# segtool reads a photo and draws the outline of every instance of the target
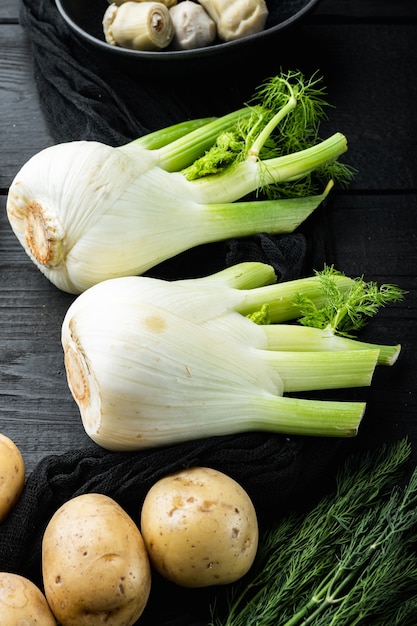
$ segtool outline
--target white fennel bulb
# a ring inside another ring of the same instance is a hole
[[[319,278],[314,277],[272,285],[273,268],[255,263],[244,263],[206,278],[169,282],[147,277],[122,277],[101,282],[80,295],[69,308],[62,324],[62,344],[69,388],[79,408],[85,431],[95,441],[107,449],[130,450],[170,444],[191,439],[254,430],[321,436],[352,436],[356,434],[365,409],[364,402],[314,400],[285,395],[288,393],[350,387],[369,386],[380,355],[380,346],[362,343],[353,339],[321,345],[323,332],[316,328],[315,346],[302,347],[303,327],[281,323],[297,316],[298,310],[289,304],[295,293],[304,293],[319,305],[323,300]],[[281,351],[272,332],[283,324],[292,336],[292,342]],[[256,324],[250,316],[266,304],[270,310],[273,323]],[[344,276],[336,276],[334,280],[341,292],[348,290],[354,281]],[[397,346],[390,349],[397,355]]]

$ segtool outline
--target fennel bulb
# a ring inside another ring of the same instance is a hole
[[[325,346],[303,348],[303,327],[285,325],[292,338],[291,345],[281,349],[272,343],[273,329],[281,323],[260,324],[253,321],[253,315],[267,305],[271,323],[295,319],[301,311],[292,303],[296,293],[303,294],[319,307],[326,303],[319,276],[275,284],[273,268],[259,263],[243,263],[208,277],[169,282],[148,277],[121,277],[101,282],[79,295],[66,312],[62,327],[62,342],[69,388],[79,408],[84,427],[88,435],[101,446],[114,450],[132,450],[170,444],[186,440],[253,430],[262,430],[290,434],[345,437],[356,434],[365,409],[364,402],[313,400],[284,395],[288,393],[337,388],[369,386],[379,358],[381,346],[367,344],[351,339],[349,344],[325,341]],[[333,281],[340,293],[348,293],[354,283],[350,278],[334,272]],[[399,352],[399,346],[387,347],[394,362]],[[316,345],[321,343],[322,329],[316,329]]]
[[[322,91],[314,77],[307,82],[299,72],[272,79],[261,91],[262,103],[244,107],[218,119],[197,120],[167,128],[116,148],[96,142],[76,141],[49,147],[32,157],[17,174],[9,190],[7,201],[7,213],[12,229],[28,255],[53,284],[67,292],[77,294],[105,279],[141,274],[163,261],[195,246],[232,237],[245,237],[259,232],[282,233],[294,231],[327,196],[335,179],[345,183],[351,172],[336,159],[347,150],[346,136],[338,132],[324,140],[318,138],[318,124],[323,115]],[[316,174],[320,181],[320,192],[312,180]],[[263,200],[256,194],[264,192]]]

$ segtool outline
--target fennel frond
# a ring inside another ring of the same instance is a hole
[[[366,319],[375,315],[380,308],[388,303],[393,303],[402,301],[406,292],[395,285],[389,284],[378,285],[375,281],[365,281],[363,277],[356,278],[349,289],[342,293],[334,280],[335,275],[340,275],[340,272],[336,271],[333,266],[328,266],[316,273],[321,282],[323,291],[326,295],[326,302],[324,306],[319,307],[304,294],[296,294],[294,298],[294,304],[299,307],[301,314],[299,321],[302,325],[326,329],[345,337],[352,337],[351,332],[359,330],[366,324]]]
[[[237,121],[234,127],[220,134],[215,144],[190,166],[182,171],[189,181],[221,172],[234,163],[251,158],[258,160],[265,171],[273,159],[286,155],[298,153],[309,147],[320,143],[319,130],[321,121],[326,118],[325,106],[329,106],[324,97],[325,93],[321,77],[316,73],[308,79],[299,71],[291,71],[266,80],[257,90],[252,101],[248,103],[250,114],[246,117]],[[317,193],[318,183],[332,179],[345,187],[354,175],[354,169],[336,159],[329,159],[316,168],[313,172],[304,172],[302,176],[295,179],[266,182],[266,178],[262,175],[262,190],[268,198],[287,197],[300,197]]]

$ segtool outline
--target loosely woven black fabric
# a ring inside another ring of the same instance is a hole
[[[157,479],[175,470],[196,465],[205,465],[224,471],[242,484],[254,502],[262,530],[293,508],[308,503],[325,485],[340,449],[340,441],[322,438],[292,437],[262,433],[243,433],[234,436],[216,437],[135,453],[112,453],[95,446],[86,438],[85,450],[71,450],[59,456],[49,456],[43,459],[28,478],[23,495],[9,517],[0,527],[0,570],[16,572],[29,577],[42,588],[41,561],[41,541],[46,524],[59,506],[72,497],[83,493],[97,492],[112,496],[138,522],[144,494]],[[184,93],[175,85],[150,78],[133,81],[131,76],[115,73],[74,40],[58,13],[53,0],[21,0],[21,21],[30,41],[35,77],[43,112],[53,137],[58,142],[79,139],[92,139],[116,145],[152,130],[189,118],[221,114],[241,105],[245,92],[249,94],[252,86],[227,79],[215,93],[205,76],[199,82],[200,92],[189,89]],[[225,266],[247,260],[256,260],[272,264],[279,280],[290,280],[309,272],[323,256],[317,235],[313,246],[308,234],[299,232],[291,235],[273,237],[262,233],[254,237],[204,246],[162,264],[156,272],[162,277],[172,279],[211,273]],[[157,626],[205,626],[209,620],[209,605],[226,593],[224,589],[185,590],[174,586],[154,575],[151,598],[139,624]]]

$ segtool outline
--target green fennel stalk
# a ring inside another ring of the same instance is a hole
[[[417,468],[404,486],[399,486],[407,474],[411,448],[406,439],[367,453],[349,457],[338,473],[334,492],[325,496],[305,515],[289,515],[268,531],[261,541],[257,563],[249,579],[233,588],[230,594],[227,613],[223,618],[214,611],[211,626],[355,626],[415,626],[417,606],[417,556],[415,550],[415,542],[417,535]]]
[[[374,281],[365,281],[363,277],[350,279],[332,266],[324,266],[323,270],[314,270],[315,277],[280,284],[278,294],[276,286],[268,285],[249,294],[244,306],[238,310],[257,323],[264,324],[270,350],[308,351],[317,352],[328,350],[366,350],[379,349],[378,364],[391,365],[397,360],[400,350],[400,345],[374,344],[358,340],[352,333],[363,328],[369,318],[375,315],[379,309],[387,304],[402,301],[406,292],[396,285],[388,284],[379,285]],[[281,323],[296,318],[298,322],[295,326]],[[314,283],[317,278],[319,289]],[[255,306],[261,302],[262,307]],[[301,288],[297,292],[297,284]],[[251,294],[257,299],[252,299]]]

